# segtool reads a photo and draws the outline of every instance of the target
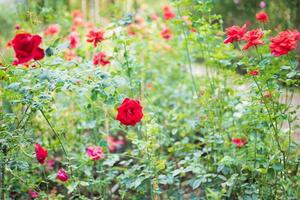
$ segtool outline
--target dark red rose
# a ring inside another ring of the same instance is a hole
[[[239,42],[242,38],[246,32],[247,31],[246,24],[245,24],[241,27],[237,26],[233,26],[226,29],[227,38],[224,41],[225,44],[229,43],[233,43],[235,41]]]
[[[44,148],[39,144],[35,144],[35,149],[36,157],[38,161],[40,164],[44,164],[47,157],[48,157],[48,153],[46,149]]]
[[[233,138],[232,141],[233,145],[234,144],[239,148],[240,148],[247,144],[247,141],[245,139],[237,138]]]
[[[277,36],[270,39],[271,43],[270,44],[270,49],[272,54],[277,57],[283,55],[287,54],[291,51],[297,48],[298,44],[298,40],[300,39],[300,34],[297,30],[293,31],[289,30],[285,30],[287,31],[280,32]]]
[[[18,33],[10,43],[14,50],[16,59],[13,63],[15,65],[22,64],[32,60],[41,60],[45,55],[44,50],[38,46],[42,43],[42,38],[38,35],[32,35],[28,33],[20,33],[19,35]]]
[[[256,14],[256,18],[259,22],[263,23],[267,23],[268,21],[268,16],[265,12],[261,11],[263,12],[260,12]]]
[[[139,122],[140,122],[143,117],[143,109],[141,105],[140,104],[139,100],[134,100],[127,98],[126,98],[118,108],[118,115],[117,113],[116,119],[122,123],[124,125],[129,126],[134,126]]]
[[[262,30],[260,29],[255,29],[250,31],[249,31],[243,36],[242,40],[245,40],[247,42],[243,49],[244,50],[246,50],[253,46],[258,47],[256,46],[260,45],[264,44],[264,41],[260,39],[262,38],[264,34]]]

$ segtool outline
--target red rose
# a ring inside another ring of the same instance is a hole
[[[252,76],[256,76],[260,74],[260,72],[257,68],[256,70],[252,70],[247,73]]]
[[[35,144],[35,149],[36,157],[38,161],[40,164],[44,164],[47,157],[48,157],[48,153],[46,149],[44,148],[39,144]]]
[[[58,170],[57,175],[57,179],[58,179],[63,182],[66,182],[69,178],[69,177],[66,171],[62,168]]]
[[[162,38],[166,39],[164,40],[168,40],[172,39],[173,35],[172,31],[168,28],[165,28],[165,29],[161,31],[161,34]]]
[[[98,146],[89,146],[86,151],[87,154],[89,158],[95,161],[100,159],[104,158],[104,154],[102,148]]]
[[[260,12],[256,14],[256,18],[259,22],[263,23],[267,23],[268,21],[268,16],[265,12],[261,11],[263,12]]]
[[[101,53],[97,53],[94,57],[93,60],[93,64],[95,65],[99,65],[99,64],[103,66],[110,64],[109,58],[105,52],[99,52]]]
[[[14,50],[16,59],[13,63],[15,65],[22,64],[27,62],[33,59],[34,60],[41,60],[45,55],[44,50],[38,46],[42,43],[42,38],[38,35],[32,35],[28,33],[20,33],[19,35],[18,33],[10,43]]]
[[[239,148],[240,148],[247,144],[247,141],[245,139],[237,138],[233,138],[232,141],[233,145],[234,144]]]
[[[237,26],[233,26],[226,29],[227,38],[224,41],[225,44],[234,42],[235,41],[239,42],[242,38],[246,32],[247,31],[246,24],[245,24],[241,27]]]
[[[79,39],[80,41],[78,34],[75,32],[71,32],[69,36],[69,44],[71,49],[73,49],[77,48],[77,47],[79,43]]]
[[[166,6],[162,8],[164,9],[163,10],[164,14],[163,14],[165,19],[168,20],[172,19],[176,17],[176,15],[173,11],[172,7],[170,6]]]
[[[140,122],[143,117],[143,109],[141,105],[140,104],[139,100],[134,100],[127,98],[126,98],[118,108],[118,115],[117,113],[116,119],[122,123],[124,125],[129,126],[134,126],[139,122]]]
[[[298,40],[300,39],[300,34],[297,30],[293,31],[287,30],[286,31],[280,32],[277,36],[270,39],[271,43],[270,42],[270,47],[271,53],[275,56],[279,56],[287,54],[291,51],[297,48],[298,44]]]
[[[260,29],[256,29],[249,31],[243,36],[242,40],[248,41],[247,42],[245,46],[244,46],[243,50],[246,50],[253,46],[255,46],[256,48],[256,46],[264,44],[264,43],[265,42],[260,39],[262,38],[264,34],[262,30]]]
[[[104,36],[104,31],[102,30],[91,30],[87,36],[88,40],[87,38],[87,42],[95,44],[94,45],[95,48],[99,42],[100,43],[105,39]]]

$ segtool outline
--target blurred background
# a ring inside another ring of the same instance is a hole
[[[0,16],[0,39],[6,41],[14,32],[14,27],[18,24],[26,24],[33,27],[27,27],[32,29],[38,25],[46,25],[52,23],[57,23],[62,24],[67,23],[68,16],[71,10],[80,9],[83,13],[86,20],[99,24],[104,16],[107,18],[121,18],[125,9],[127,13],[133,13],[141,7],[147,9],[146,5],[151,7],[151,9],[159,9],[164,5],[171,3],[173,1],[163,0],[78,0],[0,0],[0,7],[1,11]],[[233,24],[241,25],[245,23],[249,25],[255,20],[255,13],[264,10],[269,14],[270,22],[267,26],[272,27],[277,26],[278,29],[295,28],[299,29],[300,25],[300,0],[267,0],[263,1],[259,0],[203,0],[206,1],[212,1],[214,6],[212,12],[222,15],[224,23],[224,28]]]

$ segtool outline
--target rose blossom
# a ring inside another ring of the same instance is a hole
[[[102,148],[98,146],[89,146],[86,151],[87,154],[89,158],[95,161],[100,159],[104,158],[104,154]]]
[[[28,62],[32,60],[40,60],[44,58],[45,54],[43,49],[38,46],[42,43],[42,38],[38,35],[32,35],[28,33],[20,33],[15,36],[13,40],[9,42],[10,44],[13,48],[15,52],[15,56],[16,58],[14,62],[13,63],[14,65],[23,64]]]
[[[240,148],[247,144],[247,141],[245,139],[237,138],[233,138],[232,141],[233,145],[234,144],[239,148]]]
[[[39,195],[38,192],[35,191],[31,189],[29,189],[28,193],[31,199],[32,198],[33,199],[38,198]]]
[[[60,25],[56,24],[52,24],[51,26],[50,24],[44,32],[44,35],[46,36],[50,35],[48,36],[53,36],[57,35],[60,31]]]
[[[127,98],[125,98],[122,103],[118,108],[118,112],[116,118],[117,120],[121,122],[121,124],[128,126],[134,126],[139,122],[140,122],[143,117],[143,108],[140,104],[139,100],[135,100]]]
[[[35,144],[35,148],[36,158],[40,164],[44,164],[47,157],[48,157],[48,153],[46,149],[44,148],[39,144]]]
[[[246,32],[247,30],[246,25],[245,23],[242,27],[236,26],[232,26],[226,29],[227,38],[224,41],[225,44],[229,43],[233,43],[235,41],[239,42],[242,38]]]
[[[106,66],[106,65],[110,64],[109,58],[105,52],[100,52],[96,54],[95,55],[93,59],[93,64],[97,66],[98,65]]]
[[[266,14],[263,10],[262,12],[260,12],[256,14],[256,18],[259,22],[263,23],[267,23],[268,21],[268,17],[267,12]]]
[[[247,73],[252,76],[256,76],[260,74],[260,72],[257,68],[256,70],[252,70]]]
[[[57,173],[57,179],[58,179],[63,182],[64,182],[68,181],[69,177],[66,171],[62,168],[60,168]]]
[[[253,46],[257,47],[259,45],[265,44],[263,43],[265,42],[260,39],[262,38],[264,34],[262,30],[260,29],[255,29],[250,31],[249,31],[243,36],[242,40],[245,40],[247,42],[243,49],[244,50],[246,50]]]
[[[281,32],[276,36],[270,39],[271,43],[270,44],[270,49],[272,54],[277,57],[283,55],[287,54],[291,51],[297,48],[298,44],[298,40],[300,39],[300,34],[297,30],[291,31],[292,30],[287,30]]]
[[[69,45],[71,49],[74,49],[78,47],[79,41],[80,40],[78,34],[75,32],[71,32],[69,36]]]
[[[259,5],[261,9],[265,8],[266,7],[266,3],[263,1],[261,1]]]
[[[170,30],[172,29],[166,28],[162,30],[161,33],[162,38],[166,39],[164,40],[168,40],[172,39],[173,35],[172,31]]]
[[[118,151],[120,149],[125,145],[125,141],[122,139],[119,140],[119,139],[112,137],[114,136],[109,135],[107,138],[108,147],[109,151],[113,153],[114,152]]]
[[[163,14],[165,19],[168,20],[170,20],[176,17],[176,15],[173,11],[172,7],[170,6],[164,6],[163,9],[164,14],[163,12]]]
[[[102,30],[91,30],[87,36],[88,40],[87,38],[87,42],[95,44],[94,45],[95,48],[99,42],[100,43],[105,39],[104,37],[104,33],[106,33]]]

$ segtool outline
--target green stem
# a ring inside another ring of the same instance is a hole
[[[65,155],[66,155],[67,158],[68,156],[68,155],[63,144],[61,139],[60,138],[58,134],[54,129],[50,122],[43,111],[40,109],[40,111],[47,123],[57,139],[58,139],[61,146]]]
[[[5,200],[5,172],[6,162],[5,164],[6,160],[6,155],[7,153],[5,149],[3,150],[4,158],[1,162],[1,178],[0,176],[1,180],[0,182],[1,194],[1,200]]]
[[[262,89],[258,83],[254,75],[253,77],[254,81],[258,89],[261,96],[261,99],[263,102],[267,111],[267,112],[271,126],[274,132],[275,136],[275,140],[277,144],[278,148],[283,155],[283,159],[284,167],[285,169],[285,153],[282,149],[280,144],[279,139],[278,131],[273,122],[271,113],[269,107],[267,106],[267,102],[265,100],[265,98],[264,98]]]
[[[188,62],[188,67],[191,78],[192,79],[193,89],[194,92],[198,99],[199,97],[198,91],[195,79],[193,74],[192,67],[192,63],[190,51],[189,46],[185,25],[182,25],[182,31],[184,35],[184,39],[186,54],[186,58]],[[181,16],[180,9],[178,5],[177,9],[178,9],[179,16]]]
[[[63,143],[59,135],[55,130],[48,119],[43,111],[44,110],[39,109],[44,118],[52,131],[57,139],[58,139],[64,153],[68,161],[69,168],[70,170],[70,174],[72,178],[73,176],[73,171],[72,169],[70,160],[66,151]]]
[[[127,75],[129,79],[130,89],[130,96],[133,97],[133,88],[131,74],[131,69],[129,65],[128,55],[127,46],[126,48],[126,43],[124,43],[124,53],[125,63],[127,70]]]

